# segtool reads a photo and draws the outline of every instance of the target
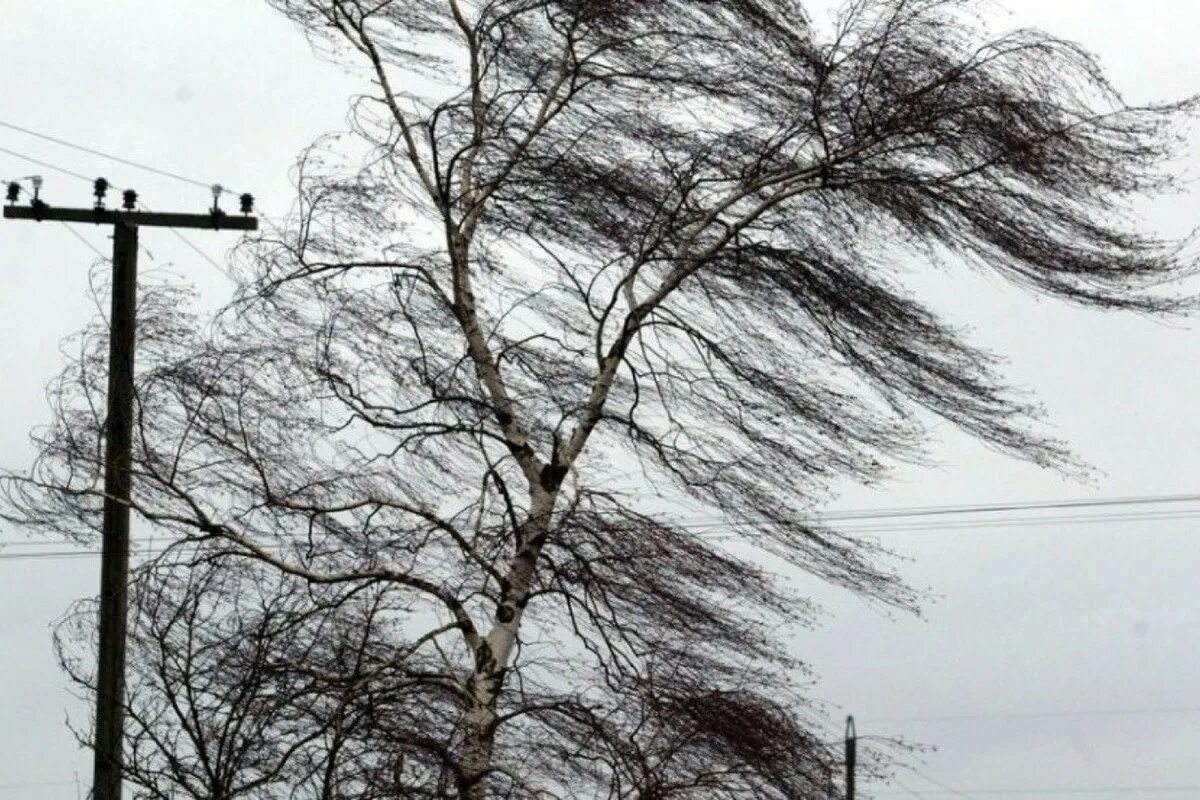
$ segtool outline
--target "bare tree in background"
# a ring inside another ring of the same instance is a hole
[[[385,684],[395,685],[405,666],[394,651],[380,652],[388,638],[383,631],[397,610],[388,606],[388,587],[358,587],[326,592],[279,576],[273,569],[213,559],[218,550],[211,548],[179,558],[175,548],[141,568],[133,586],[127,693],[125,770],[137,798],[147,800],[239,800],[244,798],[318,800],[351,796],[363,798],[389,797],[358,788],[350,795],[345,787],[377,787],[376,771],[390,773],[398,751],[374,731],[372,694]],[[93,601],[79,603],[57,627],[55,641],[60,663],[76,686],[94,693],[96,617]],[[93,725],[77,732],[87,745]]]
[[[406,698],[431,666],[414,651],[393,648],[396,637],[384,629],[404,618],[405,610],[390,604],[396,593],[387,583],[328,589],[280,578],[270,568],[222,560],[228,552],[209,545],[187,556],[179,548],[140,569],[133,591],[125,770],[138,800],[330,800],[337,798],[441,797],[451,792],[443,770],[405,770],[404,764],[448,755],[447,744],[454,740],[452,712]],[[581,750],[641,786],[638,797],[727,788],[730,779],[717,768],[732,752],[751,751],[776,758],[769,771],[833,787],[832,768],[822,743],[800,738],[782,708],[752,695],[713,689],[665,663],[655,663],[644,680],[611,687],[622,699],[604,712],[566,695],[554,698],[555,711],[536,746],[542,772],[578,783],[569,766]],[[55,640],[60,662],[74,684],[89,694],[94,691],[95,608],[92,601],[79,603],[57,627]],[[77,734],[88,745],[88,726]]]
[[[1047,295],[1090,306],[1166,313],[1183,306],[1160,287],[1192,271],[1176,244],[1135,231],[1128,202],[1172,186],[1165,166],[1192,103],[1130,108],[1078,46],[1032,30],[988,37],[965,0],[853,0],[820,35],[793,0],[270,0],[328,55],[365,75],[350,144],[322,139],[300,160],[298,203],[287,226],[246,246],[244,296],[209,332],[176,312],[187,300],[160,289],[144,311],[133,505],[142,519],[177,538],[212,541],[317,588],[389,587],[406,619],[371,643],[422,663],[419,681],[379,702],[373,729],[400,753],[387,791],[397,798],[824,798],[832,754],[815,737],[820,722],[805,711],[803,667],[781,646],[780,627],[808,620],[812,608],[778,573],[807,573],[887,605],[915,603],[877,546],[816,525],[812,511],[835,480],[879,481],[895,461],[919,459],[928,420],[943,418],[996,449],[1053,468],[1074,466],[1063,446],[1037,432],[1037,410],[1009,392],[995,374],[996,357],[973,347],[904,288],[905,271],[932,262],[968,263]],[[12,517],[79,536],[92,535],[99,508],[102,327],[95,327],[53,394],[57,413],[34,471],[7,482]]]

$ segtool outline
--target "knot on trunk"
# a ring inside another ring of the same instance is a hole
[[[539,482],[543,490],[550,492],[556,491],[565,477],[568,471],[566,467],[556,464],[548,464],[542,468],[539,478]]]

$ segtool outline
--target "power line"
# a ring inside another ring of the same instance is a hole
[[[231,282],[237,283],[231,274],[189,239],[181,232],[173,228],[168,229],[187,246],[216,269]]]
[[[28,782],[0,784],[0,790],[24,788],[28,788],[73,785],[75,781],[41,781],[37,782]]]
[[[1130,521],[1168,521],[1200,518],[1200,510],[1186,512],[1108,515],[1103,514],[1068,517],[1053,516],[966,521],[959,523],[888,525],[867,525],[848,527],[836,526],[829,529],[833,532],[850,535],[896,533],[935,533],[943,531],[955,532],[982,529],[1056,524],[1071,525],[1079,524]],[[768,521],[736,521],[728,523],[713,522],[695,525],[682,524],[676,526],[715,541],[742,539],[752,540],[767,537],[771,534],[752,530]],[[721,535],[705,534],[705,531],[722,528],[739,531],[738,533]]]
[[[932,723],[970,721],[997,721],[1026,719],[1108,717],[1125,716],[1148,716],[1170,714],[1200,713],[1200,706],[1169,706],[1142,708],[1118,709],[1044,710],[1040,711],[987,713],[929,716],[900,717],[869,719],[864,720],[862,724],[867,725],[910,723]]]
[[[920,800],[924,800],[925,795],[913,789],[898,779],[892,778],[890,782],[900,786],[904,793],[910,796],[917,798]]]
[[[66,551],[43,552],[29,553],[0,553],[0,560],[26,560],[43,558],[46,559],[54,559],[84,557],[99,557],[102,551],[96,550],[78,550],[76,551],[68,550]]]
[[[980,514],[1003,514],[1018,511],[1061,510],[1168,504],[1200,503],[1200,493],[1143,495],[1103,498],[1048,501],[1013,501],[1000,503],[896,507],[820,512],[799,516],[794,521],[817,525],[825,523],[901,519]],[[770,518],[730,520],[720,517],[693,517],[674,520],[655,520],[691,530],[709,527],[734,528],[772,522]],[[1075,516],[1045,516],[1022,518],[1015,522],[1033,522],[1108,519],[1105,515]],[[1129,512],[1121,517],[1114,515],[1110,518],[1148,518],[1152,515],[1178,514],[1191,516],[1200,513],[1200,509],[1182,509],[1178,511]],[[972,520],[964,522],[924,523],[910,525],[922,529],[934,529],[938,526],[953,527],[990,524],[989,520]],[[847,531],[896,530],[904,529],[910,524],[903,522],[899,525],[882,527],[866,526],[843,526],[838,529]]]
[[[932,784],[943,792],[956,796],[969,799],[971,795],[954,788],[932,777],[910,765],[906,768],[924,780]]]
[[[950,523],[861,526],[837,529],[846,533],[869,533],[876,534],[893,532],[955,530],[1037,524],[1076,524],[1090,522],[1131,521],[1165,521],[1200,517],[1200,510],[1162,512],[1143,509],[1122,514],[1104,514],[1078,515],[1069,517],[1049,515],[1008,519],[998,518]],[[689,521],[675,523],[675,527],[694,533],[710,540],[719,540],[739,538],[752,539],[765,535],[747,529],[728,536],[712,536],[713,529],[741,529],[770,522],[769,520],[720,522]],[[1144,495],[1131,498],[1110,498],[1085,501],[1067,501],[1073,506],[1111,507],[1122,504],[1146,505],[1152,502],[1175,502],[1191,495]],[[0,560],[7,558],[56,557],[63,555],[93,555],[94,551],[72,551],[68,553],[0,553]],[[59,546],[59,541],[0,540],[0,546],[33,547]],[[870,723],[949,720],[957,717],[930,717],[892,720],[884,719],[870,720]],[[885,509],[881,519],[899,518],[898,509]],[[1010,503],[1006,506],[1012,509],[1040,505],[1037,503]],[[926,507],[916,507],[911,513],[915,517],[926,513]],[[969,513],[976,507],[958,506],[959,513]],[[616,524],[614,528],[635,530],[637,526]],[[858,511],[856,519],[868,520],[867,512]],[[977,508],[992,510],[997,507],[989,505]],[[1067,503],[1054,503],[1059,507]]]
[[[1055,524],[1072,524],[1127,521],[1167,521],[1200,518],[1200,508],[1170,512],[1134,512],[1119,514],[1100,514],[1065,516],[1046,515],[1006,519],[966,520],[959,522],[918,523],[844,526],[833,525],[828,528],[834,532],[844,534],[871,534],[917,532],[962,531],[976,529]],[[705,531],[717,529],[730,529],[739,532],[735,534],[706,537],[714,539],[758,538],[770,534],[756,533],[753,529],[760,526],[772,524],[773,520],[751,520],[673,523],[675,527],[701,534]],[[819,525],[837,520],[812,520],[800,519],[793,522]],[[637,528],[633,525],[626,526],[615,525],[614,528]],[[871,518],[864,516],[858,519],[866,520]]]
[[[1191,793],[1200,792],[1200,784],[1170,786],[1166,785],[1151,785],[1088,787],[1018,788],[989,788],[979,789],[973,788],[962,792],[950,789],[923,790],[924,794],[930,796],[962,796],[969,797],[991,795],[997,796],[1012,795],[1036,795],[1041,796],[1074,795],[1131,794],[1142,793]],[[869,793],[874,796],[895,796],[905,792],[891,790],[876,790]]]
[[[59,223],[74,237],[79,240],[82,244],[93,252],[102,260],[108,260],[109,256],[106,255],[96,247],[71,226],[64,222]]]
[[[47,168],[91,183],[94,179],[76,172],[24,154],[6,148],[0,147],[0,152],[8,154]]]
[[[1025,501],[964,505],[940,505],[835,511],[813,516],[817,519],[826,520],[834,519],[847,520],[863,517],[872,519],[898,517],[934,516],[973,513],[1004,513],[1016,510],[1048,510],[1170,503],[1200,502],[1200,493],[1183,493],[1185,494],[1141,495],[1107,498],[1042,501]]]
[[[898,519],[902,520],[955,515],[1002,514],[1026,510],[1053,510],[1103,508],[1165,504],[1200,503],[1200,493],[1151,495],[1057,501],[1020,501],[986,504],[900,507],[825,512],[800,517],[796,521],[815,524]],[[1177,511],[1134,511],[1122,513],[1066,516],[1044,515],[1014,519],[950,521],[934,523],[902,523],[898,525],[876,526],[866,525],[837,527],[839,531],[854,532],[895,531],[913,529],[923,530],[1017,524],[1059,522],[1189,518],[1200,514],[1200,509],[1181,509]],[[727,521],[716,518],[695,518],[679,521],[676,525],[692,530],[707,527],[721,527],[734,528],[771,522],[767,518]]]
[[[710,541],[723,541],[740,538],[752,540],[768,534],[756,534],[752,531],[747,531],[734,535],[714,535],[706,530],[706,526],[677,526]],[[60,544],[56,541],[31,541],[9,540],[0,542],[0,546],[27,547],[45,547]],[[959,526],[939,526],[933,530],[956,530],[960,528],[975,528],[1002,527],[1010,523],[999,521],[990,521],[986,523],[966,524]],[[902,533],[916,529],[908,527],[881,527],[855,529],[853,533],[884,533],[895,532]],[[1189,514],[1166,517],[1147,515],[1144,519],[1151,521],[1200,518],[1200,511]],[[1113,521],[1108,516],[1098,516],[1094,519],[1078,518],[1064,521],[1073,523]],[[1058,522],[1063,521],[1056,518],[1047,518],[1043,520],[1025,520],[1021,524]],[[933,718],[917,720],[902,720],[905,721],[934,721]],[[1132,515],[1121,519],[1143,519]],[[0,560],[11,554],[0,553]],[[620,530],[624,527],[617,525],[613,529]],[[875,723],[891,720],[871,720]],[[51,557],[49,552],[43,556]]]
[[[12,560],[16,561],[27,560],[99,557],[103,551],[94,549],[75,549],[71,550],[20,552],[0,552],[0,560]],[[194,552],[199,552],[199,545],[207,543],[199,540],[178,540],[158,547],[150,546],[141,549],[137,547],[153,541],[154,537],[148,539],[130,541],[135,547],[134,554],[147,557],[163,555],[173,550],[178,551],[189,548]],[[289,545],[307,546],[307,542],[300,540],[264,542],[254,543],[262,549],[269,551],[280,551]],[[17,543],[1,543],[13,546],[32,545],[62,545],[66,542],[39,542]],[[237,547],[233,543],[229,547]],[[164,541],[159,537],[158,542]]]
[[[870,532],[874,530],[899,531],[915,530],[930,531],[979,527],[1001,527],[1019,525],[1054,523],[1070,524],[1082,522],[1102,522],[1148,520],[1169,520],[1193,518],[1200,514],[1200,508],[1174,511],[1153,511],[1075,515],[1041,515],[1011,518],[972,520],[959,522],[915,523],[896,525],[871,525],[837,526],[836,530],[848,532]]]
[[[6,128],[87,153],[119,163],[207,189],[211,189],[214,184],[200,181],[172,172],[98,150],[43,133],[0,120],[0,127]],[[229,190],[222,187],[221,192],[233,194]]]

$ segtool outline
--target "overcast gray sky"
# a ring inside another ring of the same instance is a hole
[[[901,733],[940,749],[926,756],[923,774],[901,774],[902,784],[925,797],[956,790],[1194,787],[1155,797],[1200,797],[1200,553],[1192,518],[881,532],[880,537],[913,560],[902,568],[912,582],[938,595],[921,619],[889,617],[847,596],[817,589],[830,614],[823,627],[794,634],[793,648],[810,663],[834,715],[856,714],[861,734]],[[287,172],[297,151],[319,134],[341,126],[354,80],[312,56],[302,36],[255,0],[0,0],[0,56],[7,76],[0,94],[0,123],[15,124],[257,195],[264,214],[281,214],[291,200]],[[1088,486],[1006,460],[949,433],[935,448],[940,468],[905,471],[882,491],[848,490],[838,509],[1192,493],[1200,461],[1200,335],[1194,326],[1085,311],[1033,298],[988,276],[953,270],[920,277],[920,284],[950,317],[975,329],[975,340],[1009,356],[1012,382],[1036,391],[1057,428],[1102,475]],[[50,654],[49,625],[73,599],[96,591],[96,559],[0,560],[0,800],[73,798],[75,772],[85,787],[91,763],[62,723],[66,714],[85,720],[87,711],[70,696]],[[42,388],[63,364],[59,344],[93,312],[84,290],[93,253],[62,225],[0,222],[0,463],[14,467],[28,462],[27,432],[48,418]],[[994,15],[1000,25],[1043,27],[1093,49],[1131,100],[1171,99],[1200,90],[1195,34],[1200,15],[1190,0],[1008,0]],[[88,184],[4,152],[10,150],[137,189],[154,210],[203,210],[211,199],[203,189],[146,174],[0,127],[0,179],[42,173],[46,200],[69,206],[89,203]],[[227,298],[230,284],[219,272],[165,230],[141,237],[154,259],[194,277],[211,304]],[[1179,235],[1196,226],[1200,194],[1193,190],[1146,206],[1146,226]],[[196,232],[188,238],[219,263],[234,235]],[[103,230],[77,227],[76,233],[102,252],[110,247]],[[1029,717],[1025,713],[1142,710],[1156,713]],[[904,793],[899,784],[865,789]],[[1139,797],[1133,790],[1094,796]],[[0,528],[0,542],[21,536]],[[1200,157],[1185,166],[1200,175]],[[945,716],[988,719],[917,720]]]

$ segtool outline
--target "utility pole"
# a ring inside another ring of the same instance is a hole
[[[103,199],[110,185],[103,177],[94,181],[94,208],[53,208],[40,199],[41,178],[33,178],[34,191],[30,206],[16,206],[22,187],[17,183],[8,184],[5,219],[103,224],[113,226],[112,286],[105,453],[96,720],[92,800],[121,800],[128,570],[133,410],[138,234],[140,227],[163,227],[220,230],[257,230],[257,218],[250,216],[254,198],[247,193],[240,196],[242,216],[229,216],[219,208],[220,186],[213,186],[213,206],[207,214],[165,214],[136,211],[137,195],[133,190],[124,190],[122,210],[106,210]]]
[[[846,800],[855,800],[855,778],[857,755],[857,736],[853,716],[848,716],[847,721],[845,739],[845,776]]]

